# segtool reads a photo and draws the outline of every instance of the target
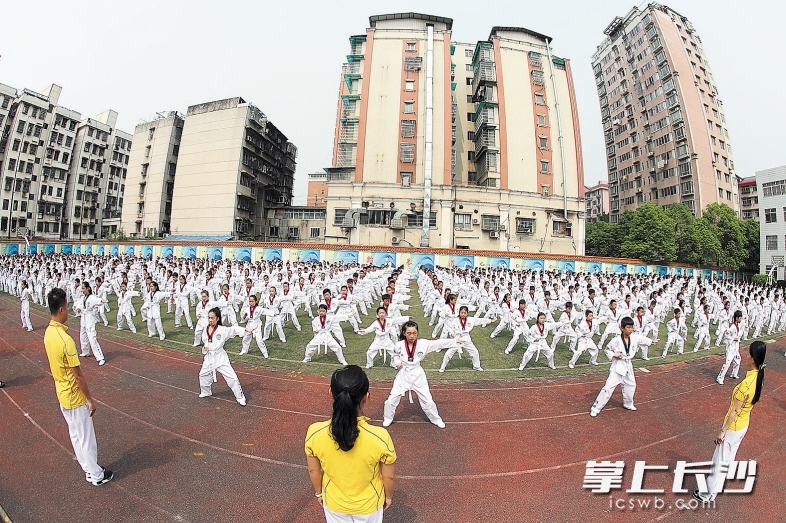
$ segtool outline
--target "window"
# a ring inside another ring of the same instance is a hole
[[[145,149],[145,158],[148,158],[150,156],[151,146],[147,145]]]
[[[777,223],[776,208],[767,208],[769,209],[765,209],[765,223]]]
[[[545,174],[549,174],[549,162],[546,160],[541,160],[540,163],[540,173]]]
[[[338,208],[334,209],[334,222],[333,220],[334,225],[336,225],[340,226],[342,223],[345,216],[348,211],[348,209],[344,208]]]
[[[545,105],[544,96],[543,94],[539,93],[535,93],[535,101],[537,105]]]
[[[148,139],[151,140],[153,139],[155,129],[154,127],[149,129]],[[89,135],[92,136],[92,129],[90,129]]]
[[[365,225],[388,225],[390,218],[390,211],[386,210],[373,209],[369,209],[367,213],[360,215],[360,224]]]
[[[291,238],[299,239],[299,227],[288,227],[288,237]]]
[[[546,126],[546,115],[544,114],[538,114],[537,116],[538,122],[538,126]]]
[[[777,196],[786,194],[786,180],[779,180],[774,182],[769,182],[762,184],[763,197]]]
[[[413,80],[405,80],[405,91],[414,91],[415,89],[415,81]]]
[[[534,234],[535,230],[535,218],[516,218],[516,234]]]
[[[400,143],[400,161],[403,163],[414,163],[415,159],[415,143]]]
[[[475,132],[473,131],[468,131],[467,135],[467,139],[470,141],[474,141],[475,137]]]
[[[475,161],[475,151],[468,151],[467,153],[467,157],[468,161]]]
[[[319,238],[321,234],[321,228],[317,227],[311,227],[310,230],[309,237],[312,238]]]
[[[414,101],[405,101],[404,104],[404,113],[409,114],[415,113],[414,112]]]
[[[471,214],[460,213],[456,213],[454,216],[454,229],[459,230],[463,230],[472,231],[472,225],[471,221],[473,219]]]
[[[777,250],[777,236],[775,235],[767,235],[765,239],[766,246],[766,250]]]
[[[572,229],[566,222],[562,221],[553,221],[552,224],[552,232],[554,236],[568,236],[568,237],[572,235]]]
[[[409,52],[416,52],[416,42],[406,42],[406,51]]]
[[[472,77],[467,77],[466,80],[466,85],[471,86],[473,82],[472,83],[473,79]]]
[[[277,226],[272,226],[270,227],[269,228],[269,237],[276,238],[279,236],[279,227]]]
[[[415,211],[415,215],[407,215],[407,227],[423,227],[423,211]],[[431,211],[430,213],[429,228],[437,228],[437,211]]]
[[[416,127],[416,120],[402,120],[401,124],[401,128],[402,138],[411,138],[415,137]]]
[[[547,148],[547,137],[543,136],[539,136],[539,148],[543,150],[546,150]]]
[[[402,172],[400,173],[402,186],[408,187],[411,186],[412,180],[412,172]],[[785,211],[786,213],[786,208]]]
[[[499,229],[500,217],[497,215],[482,215],[482,221],[481,226],[482,230],[487,231],[493,230],[495,231]]]
[[[550,193],[550,186],[548,185],[542,185],[542,197],[547,198],[549,197]]]
[[[475,113],[471,112],[468,112],[467,115],[467,121],[471,122],[474,121]]]

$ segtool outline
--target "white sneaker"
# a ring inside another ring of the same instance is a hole
[[[392,423],[393,420],[391,419],[385,419],[387,418],[383,419],[383,427],[389,427]]]
[[[570,369],[574,369],[575,367],[576,366],[572,363],[569,363],[568,366]]]
[[[440,373],[444,373],[445,371],[445,369],[444,368],[440,368],[439,371]]]
[[[524,365],[520,365],[518,368],[519,371],[523,371],[525,367]]]
[[[433,423],[439,428],[442,429],[444,429],[446,425],[445,425],[444,421],[440,420],[436,422]]]
[[[304,358],[301,363],[307,363],[311,361],[309,358]]]
[[[722,379],[718,378],[716,378],[716,382],[720,385],[723,385],[724,383]]]
[[[105,359],[103,359],[98,362],[99,367],[100,366],[103,366],[105,363]]]
[[[372,368],[374,366],[369,365],[366,365],[365,368],[368,369]]]
[[[209,393],[201,392],[198,397],[200,398],[204,398],[207,397],[212,396],[212,392]]]
[[[512,351],[509,349],[505,349],[504,353],[506,354],[510,354]]]
[[[593,417],[597,417],[598,413],[597,411],[591,409],[590,412],[590,416]]]
[[[270,358],[269,357],[268,353],[263,353],[263,357],[266,359]]]
[[[556,367],[552,364],[551,363],[548,367],[553,370],[556,370]]]
[[[28,332],[33,332],[33,329],[32,328],[28,328],[27,331]]]
[[[476,367],[474,368],[473,369],[473,370],[478,371],[483,371],[484,369],[480,367]]]
[[[119,327],[115,330],[120,331],[123,329]]]
[[[641,358],[645,361],[649,361],[649,358],[647,357],[643,357]]]
[[[627,410],[634,411],[638,410],[637,409],[635,406],[631,405],[632,406],[627,406],[623,405],[623,408]]]
[[[237,399],[237,402],[242,406],[246,406],[246,400],[244,397],[242,398]]]

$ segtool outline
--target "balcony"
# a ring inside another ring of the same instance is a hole
[[[496,139],[496,133],[495,129],[487,129],[476,135],[475,140],[475,147],[476,161],[480,160],[481,155],[485,154],[486,149],[498,150],[499,146]]]
[[[478,89],[481,85],[488,83],[496,83],[496,71],[494,62],[484,60],[476,64],[472,85],[474,94]]]

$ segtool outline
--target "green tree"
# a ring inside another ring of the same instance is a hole
[[[618,227],[603,221],[593,222],[587,221],[586,226],[585,251],[588,256],[617,257],[619,255],[616,235]]]
[[[666,209],[666,215],[673,219],[675,224],[675,241],[677,249],[677,262],[695,266],[714,264],[721,251],[721,246],[714,228],[705,221],[696,219],[688,207],[683,204],[673,204]]]
[[[746,241],[746,249],[748,253],[744,266],[745,270],[758,273],[760,265],[760,225],[758,221],[751,219],[749,220],[743,220],[741,223]]]
[[[625,212],[620,220],[622,231],[620,250],[620,256],[630,258],[639,258],[648,263],[665,262],[671,262],[677,260],[677,247],[675,239],[675,221],[658,205],[651,203],[645,203],[634,212]]]
[[[747,243],[742,223],[733,209],[724,204],[713,203],[707,207],[700,220],[705,221],[715,233],[717,239],[722,247],[717,255],[716,264],[721,267],[737,270],[746,263],[748,256]]]

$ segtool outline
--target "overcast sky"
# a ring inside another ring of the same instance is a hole
[[[259,107],[299,148],[295,190],[296,203],[304,203],[308,174],[330,165],[341,67],[349,50],[348,36],[366,32],[369,15],[413,11],[453,18],[453,40],[473,43],[487,38],[493,25],[521,26],[553,37],[553,54],[572,60],[584,151],[585,178],[588,185],[607,179],[600,111],[589,59],[604,36],[602,32],[615,16],[624,16],[636,3],[617,0],[555,0],[538,2],[428,1],[276,1],[149,1],[101,2],[40,0],[35,2],[5,2],[0,11],[5,22],[0,35],[0,83],[39,91],[52,82],[64,87],[59,103],[90,117],[110,108],[119,112],[118,128],[132,133],[136,125],[159,111],[176,110],[183,112],[192,104],[239,96]],[[786,164],[786,110],[783,21],[786,17],[786,1],[677,0],[666,4],[690,19],[702,40],[724,104],[738,175],[748,176],[759,170]]]

